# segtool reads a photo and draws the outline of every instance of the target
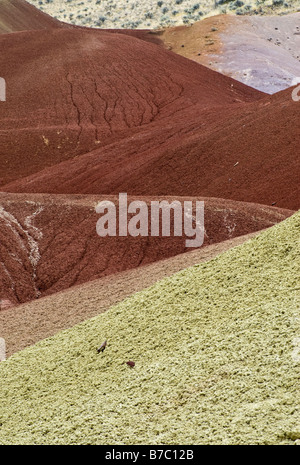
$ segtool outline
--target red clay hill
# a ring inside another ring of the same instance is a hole
[[[124,34],[114,34],[100,30],[79,28],[57,28],[29,31],[0,35],[0,60],[1,75],[7,80],[7,100],[0,105],[0,186],[95,149],[101,150],[107,145],[135,135],[142,129],[151,125],[154,138],[157,130],[167,137],[165,125],[172,124],[174,118],[184,119],[183,126],[189,125],[196,117],[199,125],[204,122],[199,111],[217,107],[216,114],[224,114],[226,107],[259,99],[263,94],[155,45]]]
[[[150,123],[127,137],[89,153],[52,167],[3,187],[3,191],[22,192],[113,194],[124,192],[133,195],[183,195],[214,197],[218,197],[277,206],[297,210],[300,205],[300,171],[299,154],[300,130],[299,126],[300,106],[291,99],[291,91],[287,90],[254,103],[226,105],[220,108],[202,108],[201,104],[180,111],[159,121]]]
[[[142,237],[120,236],[110,237],[99,237],[95,227],[100,216],[94,208],[102,200],[112,200],[118,207],[118,198],[80,195],[66,195],[24,194],[1,194],[0,196],[0,300],[18,304],[52,294],[79,284],[139,267],[181,254],[190,252],[194,249],[186,247],[186,236],[174,237],[172,223],[170,237]],[[269,227],[290,216],[293,212],[287,210],[247,203],[216,199],[203,199],[205,203],[205,234],[203,247],[218,243]],[[144,198],[150,210],[152,198]],[[191,198],[180,198],[176,200],[190,200]],[[128,202],[136,200],[129,197]],[[166,198],[171,202],[174,198]]]
[[[123,191],[133,195],[167,195],[219,197],[271,205],[292,209],[299,208],[299,104],[292,101],[290,90],[270,97],[152,43],[128,35],[93,29],[60,27],[0,35],[1,58],[0,70],[7,83],[7,100],[0,105],[0,186],[2,191],[23,192],[114,194]]]
[[[4,34],[21,31],[40,29],[48,29],[54,27],[69,27],[65,25],[57,20],[39,10],[24,0],[1,0],[0,5],[0,34]]]
[[[23,1],[0,2],[0,70],[7,83],[7,100],[0,103],[0,224],[0,309],[46,296],[77,285],[186,253],[185,237],[116,237],[100,238],[96,232],[97,215],[94,208],[101,199],[112,199],[117,203],[119,192],[127,192],[131,201],[141,197],[148,202],[157,199],[205,200],[205,246],[217,243],[269,227],[291,215],[292,211],[299,208],[299,104],[292,101],[290,91],[268,96],[174,53],[155,43],[148,42],[150,32],[108,31],[70,26],[54,21]]]

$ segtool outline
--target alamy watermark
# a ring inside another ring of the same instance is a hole
[[[127,193],[119,193],[118,207],[114,202],[107,200],[101,201],[96,207],[96,212],[102,215],[97,222],[96,229],[98,235],[102,237],[111,236],[129,236],[135,237],[139,236],[166,237],[171,237],[171,228],[174,237],[182,237],[183,235],[188,238],[185,243],[187,247],[200,247],[203,245],[205,233],[204,224],[204,201],[191,201],[187,200],[183,201],[174,200],[170,202],[166,200],[154,200],[149,203],[142,200],[134,200],[128,204]]]
[[[297,86],[297,87],[294,88],[292,92],[292,98],[294,102],[300,102],[300,81],[300,77],[298,77],[294,79],[292,83],[292,86]],[[297,84],[298,84],[299,84],[298,87]]]
[[[4,78],[0,77],[0,101],[6,101],[6,82]]]

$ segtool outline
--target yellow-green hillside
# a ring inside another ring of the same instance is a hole
[[[243,245],[233,249],[207,263],[184,270],[129,298],[107,312],[26,349],[0,364],[0,444],[270,444],[293,444],[300,436],[300,244],[300,212]],[[96,348],[107,338],[107,349],[98,355]],[[135,368],[130,368],[124,361],[135,360]]]

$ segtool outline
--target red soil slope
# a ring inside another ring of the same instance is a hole
[[[0,5],[0,34],[5,34],[13,32],[29,30],[50,28],[64,26],[59,21],[44,13],[30,4],[23,0],[1,0]]]
[[[100,278],[133,269],[187,252],[185,237],[116,237],[100,238],[96,232],[97,214],[94,208],[101,199],[111,198],[117,203],[118,192],[127,192],[135,201],[139,195],[148,203],[158,197],[182,200],[205,199],[205,225],[206,233],[204,247],[267,228],[291,215],[293,209],[299,208],[299,165],[298,161],[299,129],[297,124],[300,107],[285,93],[270,97],[165,49],[148,41],[148,32],[140,31],[140,38],[130,34],[61,26],[39,29],[38,20],[34,25],[29,16],[25,21],[33,30],[0,35],[0,70],[7,83],[7,100],[0,103],[0,187],[0,278],[0,310],[58,292]],[[259,204],[276,204],[277,208]]]
[[[0,194],[0,301],[10,300],[14,305],[54,293],[94,279],[131,269],[182,253],[193,249],[186,247],[186,237],[175,237],[172,232],[170,237],[98,237],[96,230],[96,224],[100,216],[94,209],[100,200],[109,199],[98,196],[80,196],[26,195],[26,200],[22,194]],[[217,199],[205,199],[205,241],[203,247],[269,227],[291,215],[291,211]],[[117,206],[119,198],[110,198]],[[149,206],[150,199],[144,198]]]
[[[30,31],[0,35],[0,62],[1,76],[7,80],[7,99],[0,106],[0,186],[63,161],[102,147],[154,122],[163,130],[164,120],[183,110],[188,110],[189,117],[193,117],[195,104],[203,108],[218,106],[220,113],[224,105],[258,99],[262,94],[204,67],[155,45],[124,34],[114,34],[100,30],[79,28],[58,28],[54,29]]]
[[[272,96],[265,97],[257,102],[223,106],[222,110],[214,108],[203,109],[202,104],[192,106],[193,110],[186,108],[159,121],[147,125],[128,137],[89,153],[3,187],[2,191],[21,192],[77,193],[100,194],[116,194],[122,191],[132,195],[166,195],[218,197],[277,206],[294,210],[300,208],[300,166],[299,155],[300,129],[299,125],[300,105],[291,99],[291,89]]]

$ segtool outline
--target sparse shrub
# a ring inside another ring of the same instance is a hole
[[[182,21],[184,24],[189,24],[190,22],[190,16],[183,16]]]
[[[219,0],[215,3],[217,3],[217,5],[222,5],[227,4],[232,2],[234,0]]]
[[[41,10],[47,12],[47,8],[55,7],[53,12],[56,18],[64,21],[68,18],[71,18],[70,13],[73,9],[72,23],[83,24],[91,26],[99,24],[98,16],[101,15],[106,18],[105,21],[106,27],[115,27],[136,28],[137,23],[156,28],[160,25],[166,24],[179,25],[184,19],[184,24],[191,24],[212,12],[218,13],[228,14],[232,12],[241,15],[246,15],[250,13],[257,14],[262,14],[276,12],[277,8],[281,10],[285,9],[291,12],[299,11],[300,0],[215,0],[175,0],[171,2],[164,0],[155,0],[153,9],[147,3],[143,4],[137,0],[122,0],[122,3],[115,0],[65,0],[65,2],[61,2],[57,0],[29,0],[30,2],[37,5]],[[133,16],[134,20],[130,20],[129,16]],[[64,5],[64,9],[59,7]],[[104,22],[100,20],[100,25]]]

